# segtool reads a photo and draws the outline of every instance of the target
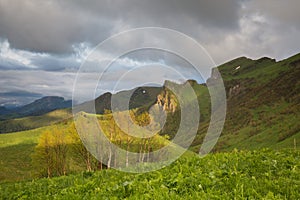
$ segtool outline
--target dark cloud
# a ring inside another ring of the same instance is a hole
[[[151,0],[146,1],[136,0],[104,0],[100,1],[96,0],[88,1],[45,1],[31,0],[27,1],[7,0],[0,1],[0,36],[7,38],[13,48],[23,49],[40,52],[63,53],[72,51],[72,44],[87,41],[95,45],[103,40],[112,34],[130,27],[159,26],[172,28],[189,33],[193,33],[195,27],[200,25],[206,28],[214,27],[226,30],[238,28],[239,8],[240,4],[233,0],[208,0],[204,1],[198,0],[189,0],[185,1],[179,0]]]
[[[94,13],[96,15],[102,15],[107,18],[122,20],[126,24],[142,26],[161,25],[168,27],[179,23],[179,27],[184,27],[189,21],[193,21],[197,24],[202,24],[210,27],[215,26],[215,27],[228,29],[238,26],[238,12],[240,5],[237,0],[225,0],[221,1],[217,0],[188,0],[184,1],[180,0],[121,0],[123,1],[115,0],[103,1],[91,0],[88,4],[82,1],[75,0],[71,5],[75,7],[75,10],[79,9]],[[69,0],[63,5],[66,6],[70,6]]]
[[[56,0],[43,1],[33,0],[25,1],[9,0],[0,0],[0,37],[7,39],[13,48],[39,52],[62,54],[74,52],[73,45],[83,42],[87,42],[94,46],[113,34],[130,28],[148,26],[158,26],[175,29],[192,36],[206,47],[219,64],[233,57],[243,55],[256,57],[258,53],[266,54],[268,50],[270,56],[280,57],[285,52],[289,52],[284,55],[294,53],[298,50],[298,39],[295,43],[295,37],[300,31],[300,15],[298,11],[300,4],[298,0],[289,0],[285,1],[277,0],[188,0],[184,1],[180,0],[94,0],[87,1],[73,0],[62,1]],[[260,24],[253,21],[255,15],[266,19],[266,23]],[[56,62],[52,61],[54,70],[61,70],[60,59]],[[247,32],[250,24],[259,31],[254,34],[251,29],[252,36]],[[274,52],[274,42],[285,47]],[[291,31],[293,38],[288,38]],[[229,41],[236,44],[228,44]],[[272,39],[267,40],[267,36]],[[47,66],[52,65],[47,62]],[[246,47],[241,49],[242,45]]]
[[[101,19],[93,19],[96,18],[77,10],[70,9],[70,6],[62,7],[58,3],[57,1],[39,1],[35,0],[23,1],[18,1],[2,0],[0,3],[0,35],[8,39],[11,44],[14,48],[22,49],[39,52],[64,53],[72,51],[72,44],[87,40],[87,38],[96,39],[102,39],[107,36],[110,31],[112,25],[108,22],[101,22]]]
[[[300,1],[298,0],[289,0],[285,1],[279,0],[264,0],[262,1],[248,1],[246,2],[247,10],[252,13],[257,13],[268,18],[268,21],[271,21],[279,26],[283,26],[292,28],[300,29],[300,14],[299,10],[300,6]]]
[[[7,40],[0,41],[0,70],[34,70],[57,71],[63,71],[78,70],[81,62],[82,56],[81,49],[75,48],[76,54],[65,54],[61,55],[45,53],[39,53],[28,51],[11,48]]]
[[[39,93],[29,92],[22,90],[18,90],[20,91],[13,91],[1,93],[0,94],[1,97],[40,97],[43,95]]]

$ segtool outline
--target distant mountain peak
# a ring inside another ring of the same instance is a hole
[[[36,100],[33,102],[23,106],[17,107],[12,110],[7,111],[7,108],[5,111],[2,107],[0,115],[2,115],[1,118],[8,119],[13,117],[14,118],[29,116],[35,116],[44,114],[54,110],[59,109],[69,108],[73,105],[71,100],[66,100],[62,97],[56,96],[46,96]]]
[[[36,102],[62,102],[66,100],[62,97],[56,96],[45,96],[41,98],[34,101],[33,103]]]

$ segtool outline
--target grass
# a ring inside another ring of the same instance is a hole
[[[84,172],[76,175],[72,175],[48,179],[42,179],[17,183],[6,183],[0,184],[0,198],[5,199],[112,199],[300,199],[300,151],[274,151],[263,149],[260,151],[234,151],[227,153],[220,153],[209,155],[203,158],[196,155],[192,155],[184,156],[170,165],[160,170],[143,174],[133,174],[112,170],[106,170],[95,172]]]
[[[39,135],[44,128],[40,128],[33,130],[20,132],[7,134],[0,134],[0,182],[11,181],[17,181],[35,178],[32,175],[31,154],[32,154],[37,143]]]
[[[234,149],[234,148],[247,150],[253,150],[261,148],[282,149],[293,149],[295,148],[300,149],[300,131],[299,116],[293,113],[289,114],[277,114],[284,111],[290,107],[281,105],[273,107],[262,106],[265,108],[259,108],[251,111],[255,113],[248,124],[241,127],[237,129],[234,128],[234,125],[227,125],[221,135],[216,146],[216,150],[221,151],[229,151]],[[194,149],[199,149],[201,145],[197,145]],[[296,147],[294,144],[294,138],[296,141]]]
[[[36,144],[38,140],[38,138],[41,132],[44,128],[40,128],[36,129],[27,131],[18,132],[6,134],[0,134],[0,146],[1,148],[11,146],[27,144]]]
[[[218,67],[222,75],[222,77],[225,82],[233,80],[254,78],[261,83],[265,83],[273,78],[274,78],[281,72],[288,70],[288,67],[284,65],[300,58],[300,55],[296,55],[290,59],[277,62],[271,59],[266,59],[252,60],[244,57],[238,58],[234,60],[224,64]],[[237,67],[240,66],[239,70]]]

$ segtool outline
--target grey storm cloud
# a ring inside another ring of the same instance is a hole
[[[255,12],[266,16],[270,20],[276,23],[277,25],[295,28],[300,30],[300,14],[299,10],[300,6],[300,1],[298,0],[289,0],[285,1],[279,0],[264,0],[260,1],[248,1],[247,4],[247,10],[250,12]]]
[[[42,1],[36,0],[19,1],[15,0],[0,0],[0,37],[8,40],[12,48],[21,49],[37,52],[44,52],[54,54],[74,53],[73,45],[83,42],[87,42],[94,46],[115,33],[132,28],[148,26],[156,26],[174,29],[190,35],[206,47],[218,63],[242,55],[256,57],[261,54],[277,57],[284,57],[297,52],[298,40],[295,42],[300,31],[300,14],[298,10],[300,4],[298,0],[289,0],[285,1],[277,0],[183,0],[92,0],[88,1],[72,0],[65,1],[53,0]],[[256,16],[260,17],[266,21],[258,21]],[[276,44],[282,48],[274,50]],[[57,66],[58,70],[62,68]]]
[[[240,3],[234,0],[211,0],[207,1],[195,0],[189,0],[185,1],[179,0],[151,0],[146,1],[136,0],[104,0],[100,1],[96,0],[86,1],[60,1],[56,0],[50,1],[28,0],[29,1],[6,0],[0,0],[0,36],[7,38],[13,48],[23,49],[40,52],[63,53],[72,51],[72,45],[83,41],[91,43],[95,45],[105,39],[112,34],[131,27],[158,26],[177,29],[178,30],[193,33],[195,26],[201,25],[208,28],[214,27],[226,30],[238,28],[238,24]]]
[[[9,97],[41,97],[42,95],[42,94],[31,92],[27,92],[22,90],[18,90],[16,91],[12,91],[8,92],[0,93],[0,96]]]
[[[78,55],[74,54],[66,55],[61,55],[45,53],[41,53],[22,50],[11,48],[11,46],[7,40],[1,41],[0,39],[0,70],[34,70],[57,71],[67,71],[74,70],[78,69],[80,65],[81,54],[77,48]]]

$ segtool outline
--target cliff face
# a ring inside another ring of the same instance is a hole
[[[177,107],[176,97],[170,92],[168,90],[164,90],[162,93],[157,96],[157,104],[162,107],[164,111],[170,112],[174,113],[176,111]]]
[[[184,99],[186,100],[183,101],[187,101],[187,98],[191,100],[193,95],[189,89],[190,87],[192,88],[197,87],[200,85],[194,80],[187,80],[186,82],[182,83],[177,83],[169,81],[165,81],[164,86],[160,94],[158,96],[157,94],[157,99],[156,104],[161,107],[165,111],[171,113],[173,113],[180,109],[181,104],[180,106],[179,100],[176,96],[175,94],[187,97],[186,99],[182,98],[181,101]]]

